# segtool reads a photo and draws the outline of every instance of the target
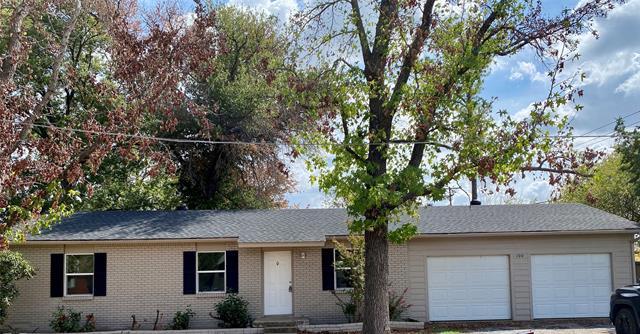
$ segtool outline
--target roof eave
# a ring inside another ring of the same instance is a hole
[[[238,245],[239,248],[290,248],[313,247],[322,247],[325,245],[325,241],[301,241],[299,242],[240,242]]]
[[[636,228],[634,229],[599,230],[567,230],[545,231],[517,231],[495,232],[475,232],[467,233],[469,232],[453,233],[424,233],[416,235],[414,238],[430,238],[453,237],[470,237],[513,236],[535,236],[558,235],[588,235],[611,234],[635,234],[640,233],[640,228]]]
[[[64,240],[28,240],[23,243],[14,243],[15,246],[36,245],[84,244],[110,244],[114,243],[123,244],[138,244],[142,243],[147,244],[175,243],[198,242],[214,242],[218,243],[231,242],[238,242],[238,237],[222,237],[220,238],[164,238],[142,239],[86,239]]]

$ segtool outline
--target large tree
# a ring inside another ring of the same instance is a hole
[[[286,204],[283,195],[294,186],[285,162],[291,158],[286,150],[289,138],[309,125],[308,119],[290,98],[289,92],[293,74],[297,76],[295,67],[288,60],[289,42],[274,17],[230,6],[213,5],[206,10],[216,13],[215,29],[221,40],[209,40],[212,46],[218,44],[223,51],[207,61],[215,70],[207,76],[189,78],[183,82],[186,96],[198,107],[186,103],[177,107],[174,114],[177,120],[176,127],[160,135],[178,140],[189,139],[196,142],[163,142],[173,165],[178,168],[175,173],[162,170],[150,177],[146,159],[134,162],[123,161],[118,154],[113,154],[90,181],[94,195],[85,204],[85,209],[173,209],[180,201],[192,209],[229,209],[282,207]]]
[[[576,35],[590,29],[589,20],[607,13],[615,1],[587,1],[577,8],[564,11],[557,17],[546,17],[539,1],[520,0],[452,1],[402,1],[320,0],[312,3],[296,17],[304,50],[313,61],[332,69],[334,112],[319,113],[324,119],[320,131],[306,135],[307,141],[322,142],[333,158],[330,165],[320,152],[299,146],[321,172],[318,181],[321,188],[333,194],[345,204],[351,219],[349,226],[353,233],[365,235],[365,270],[364,333],[388,332],[388,256],[389,240],[403,242],[415,234],[416,228],[411,222],[389,229],[404,214],[414,214],[420,200],[442,200],[447,185],[456,180],[481,177],[500,185],[509,184],[515,174],[528,171],[569,172],[584,155],[549,154],[559,142],[549,135],[550,130],[564,131],[566,119],[559,111],[560,107],[582,93],[575,91],[571,83],[574,76],[561,73],[577,43]],[[513,55],[523,48],[533,49],[549,66],[550,90],[547,98],[533,106],[527,119],[513,119],[506,111],[494,112],[490,102],[477,98],[484,77],[495,57]],[[549,181],[558,182],[558,176],[552,176]]]
[[[207,61],[221,50],[213,41],[219,40],[213,26],[215,14],[198,5],[193,21],[171,6],[159,7],[149,14],[136,10],[135,1],[101,1],[59,0],[53,1],[11,0],[3,2],[0,14],[0,55],[0,132],[3,136],[0,146],[0,248],[7,247],[9,240],[21,240],[26,232],[36,232],[74,209],[76,198],[86,184],[87,176],[95,173],[106,156],[113,153],[132,161],[143,155],[160,164],[165,156],[144,135],[154,135],[160,130],[171,130],[175,125],[174,106],[192,102],[185,98],[182,84],[186,77],[207,77],[213,70]]]
[[[292,135],[304,128],[306,121],[304,115],[296,108],[290,107],[287,102],[288,78],[293,70],[287,60],[289,42],[278,29],[279,25],[274,17],[229,6],[212,8],[216,13],[216,28],[222,37],[225,52],[211,61],[216,71],[207,77],[189,81],[186,85],[187,94],[192,96],[197,103],[210,111],[203,115],[197,110],[181,109],[178,113],[179,123],[175,131],[167,135],[178,138],[202,138],[225,142],[241,142],[257,144],[171,144],[172,157],[178,168],[179,190],[189,208],[200,209],[228,209],[281,207],[287,204],[282,195],[292,189],[293,184],[286,166],[287,153],[275,144],[286,145]]]

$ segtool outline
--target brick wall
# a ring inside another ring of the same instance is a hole
[[[345,323],[346,319],[341,310],[337,305],[338,300],[332,291],[322,291],[321,248],[306,248],[293,251],[294,291],[293,301],[294,309],[294,315],[309,318],[312,323]],[[389,254],[390,270],[389,280],[392,288],[399,294],[408,286],[407,269],[408,255],[406,245],[391,245]],[[348,301],[348,294],[343,291],[337,291],[337,297]],[[306,258],[302,259],[300,255],[301,251],[306,253]],[[326,247],[332,247],[332,243],[327,243]]]
[[[214,304],[224,298],[223,294],[182,295],[183,251],[212,251],[237,249],[237,243],[173,243],[157,244],[147,243],[39,246],[33,245],[13,247],[25,255],[39,270],[34,279],[19,282],[20,295],[10,309],[7,324],[27,332],[48,332],[51,315],[59,304],[85,313],[95,313],[98,330],[115,330],[128,329],[131,324],[131,315],[135,314],[138,322],[142,324],[141,329],[151,329],[158,309],[163,315],[162,324],[168,324],[177,310],[184,310],[189,304],[196,314],[192,328],[214,328],[217,322],[208,315],[213,309]],[[342,323],[346,320],[336,303],[338,299],[329,291],[322,291],[321,262],[321,247],[311,248],[289,248],[292,252],[293,288],[293,311],[295,316],[308,317],[312,323]],[[75,297],[50,298],[50,253],[92,253],[107,252],[107,297]],[[263,252],[270,249],[250,248],[240,248],[239,253],[239,290],[241,295],[249,301],[250,312],[255,319],[263,316]],[[393,289],[400,290],[407,286],[407,246],[392,246],[390,254],[390,278]],[[346,298],[347,294],[339,293],[340,298]],[[306,253],[305,259],[301,258],[301,251]]]
[[[213,311],[213,305],[222,298],[223,294],[205,295],[183,295],[183,252],[199,250],[228,250],[237,248],[236,244],[197,244],[193,243],[173,244],[142,244],[81,246],[30,247],[17,247],[39,270],[32,280],[19,282],[20,294],[14,305],[10,308],[8,324],[30,332],[36,329],[41,332],[50,331],[48,324],[55,309],[59,304],[85,313],[95,313],[97,329],[128,329],[132,321],[131,315],[135,314],[138,322],[142,325],[141,329],[151,329],[158,309],[163,315],[162,324],[168,324],[177,310],[184,310],[189,304],[196,313],[192,323],[194,328],[214,327],[217,321],[209,317],[208,313]],[[50,298],[50,253],[69,253],[88,253],[103,252],[107,253],[107,297],[80,297]],[[261,289],[256,291],[256,286],[247,280],[251,276],[241,275],[239,288],[250,303],[254,312],[260,304]],[[261,263],[259,253],[240,250],[240,270],[253,263]]]

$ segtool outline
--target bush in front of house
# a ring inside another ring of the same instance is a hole
[[[195,316],[195,312],[188,305],[185,311],[177,311],[174,316],[170,325],[169,324],[169,328],[173,330],[185,330],[190,328],[190,320]]]
[[[31,278],[35,274],[35,270],[21,254],[16,252],[5,250],[0,250],[0,323],[2,325],[7,316],[9,307],[14,299],[18,296],[19,292],[15,284],[17,280]]]
[[[406,287],[401,294],[397,294],[393,289],[389,293],[389,314],[390,320],[395,321],[399,321],[403,320],[402,315],[412,306],[406,302],[405,296],[408,289]]]
[[[81,324],[82,312],[77,312],[72,309],[67,309],[63,306],[59,306],[56,311],[52,315],[52,319],[50,322],[50,327],[54,332],[61,333],[86,332],[95,331],[95,319],[93,314],[87,314],[84,325]]]
[[[227,328],[244,328],[249,326],[251,322],[251,318],[248,309],[248,301],[236,294],[232,293],[227,295],[223,300],[215,305],[214,308],[217,314],[216,316],[210,313],[210,316],[221,321],[218,327]]]

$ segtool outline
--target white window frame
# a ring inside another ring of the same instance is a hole
[[[333,252],[334,282],[334,288],[335,290],[344,291],[352,290],[354,288],[352,287],[346,287],[338,288],[337,285],[337,271],[340,270],[353,270],[353,268],[351,267],[337,267],[336,264],[336,255],[337,249],[333,248]]]
[[[95,253],[72,253],[66,254],[65,252],[64,257],[64,280],[63,284],[64,290],[64,296],[74,297],[79,296],[79,297],[88,296],[94,296],[95,290]],[[67,273],[67,256],[79,256],[82,255],[92,255],[94,263],[94,267],[93,272],[89,273]],[[91,275],[92,279],[92,294],[68,294],[67,283],[67,276],[88,276]]]
[[[226,271],[226,264],[227,262],[226,251],[203,251],[201,252],[196,252],[196,290],[198,294],[222,294],[226,293],[227,278]],[[199,280],[199,276],[202,272],[202,274],[213,273],[224,273],[224,291],[200,291]],[[199,270],[199,254],[209,254],[211,253],[224,253],[224,270]]]

